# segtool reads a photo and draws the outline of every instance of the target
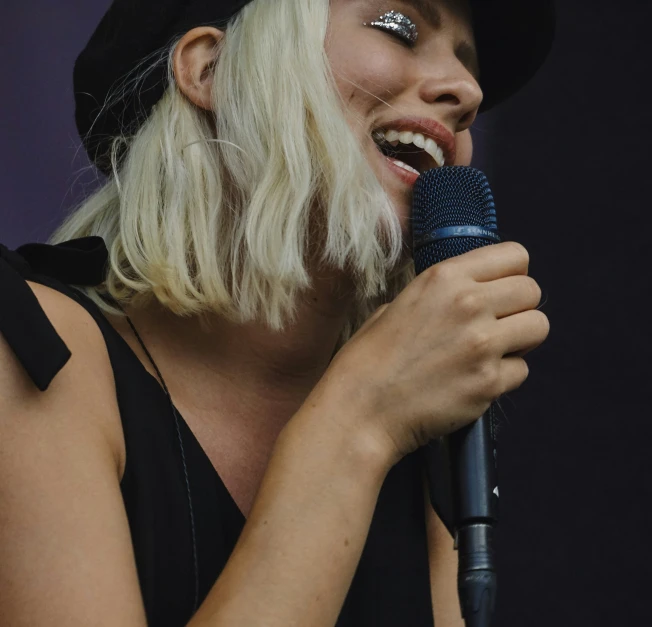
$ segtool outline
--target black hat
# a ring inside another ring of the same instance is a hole
[[[74,70],[74,85],[77,127],[89,156],[99,169],[105,172],[110,170],[109,151],[113,137],[136,131],[147,118],[167,88],[167,66],[163,64],[148,72],[138,87],[122,99],[107,103],[107,98],[133,70],[155,53],[192,28],[204,25],[224,27],[250,0],[124,0],[114,0],[85,48],[77,59]],[[555,25],[553,0],[470,0],[481,72],[480,82],[485,97],[480,111],[485,111],[512,95],[532,77],[543,63],[552,45]]]

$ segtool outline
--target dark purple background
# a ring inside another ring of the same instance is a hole
[[[77,135],[73,119],[72,70],[75,57],[85,44],[97,22],[109,4],[109,0],[1,0],[0,5],[0,22],[3,26],[0,41],[0,83],[3,95],[0,102],[0,241],[11,247],[27,241],[44,240],[61,220],[64,209],[74,204],[95,180],[95,173],[84,170],[88,165]]]
[[[501,518],[500,535],[500,586],[495,627],[620,627],[651,624],[649,605],[649,563],[652,557],[652,410],[650,405],[651,293],[649,152],[652,136],[648,101],[652,2],[604,0],[559,0],[560,28],[554,53],[537,79],[512,101],[478,120],[474,134],[481,153],[475,164],[488,172],[495,193],[501,229],[527,246],[532,256],[532,274],[542,285],[552,330],[548,343],[530,356],[531,376],[526,386],[502,401],[506,414],[500,437]],[[95,181],[91,172],[75,183],[85,163],[74,128],[70,77],[73,61],[109,0],[1,0],[0,21],[4,28],[0,44],[2,98],[0,102],[0,240],[11,246],[46,237],[69,206]]]
[[[44,241],[60,221],[65,211],[73,206],[93,188],[97,180],[96,172],[88,169],[88,162],[80,144],[74,123],[74,105],[72,89],[72,69],[76,56],[85,44],[103,13],[110,4],[109,0],[0,0],[0,23],[9,26],[0,41],[0,57],[6,61],[0,67],[0,84],[5,95],[0,101],[0,153],[2,160],[0,171],[0,240],[11,248],[27,241]],[[483,167],[481,156],[486,122],[480,119],[477,123],[477,166]]]

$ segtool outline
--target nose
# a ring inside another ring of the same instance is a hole
[[[468,129],[474,121],[483,98],[483,93],[476,79],[464,65],[456,58],[445,64],[432,68],[423,78],[420,88],[420,96],[423,101],[438,108],[438,118],[449,120],[452,127],[458,132]]]

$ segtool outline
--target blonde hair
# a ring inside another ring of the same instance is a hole
[[[108,182],[68,217],[52,238],[54,243],[94,234],[104,238],[111,256],[106,283],[87,292],[104,310],[119,313],[106,296],[122,304],[140,305],[153,297],[179,316],[214,312],[238,322],[265,321],[272,329],[281,329],[294,317],[298,295],[312,287],[308,265],[318,245],[319,262],[348,272],[356,286],[356,303],[341,338],[344,342],[380,303],[391,299],[413,278],[413,265],[400,267],[402,240],[400,224],[388,198],[347,123],[324,48],[329,14],[329,0],[256,0],[248,4],[227,27],[214,72],[213,102],[215,114],[199,110],[176,88],[171,67],[175,44],[158,55],[158,62],[168,63],[170,87],[141,128],[131,137],[117,137],[113,143],[113,173]],[[137,90],[139,78],[124,83]],[[117,159],[124,147],[124,160]]]

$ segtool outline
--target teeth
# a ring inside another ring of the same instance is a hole
[[[424,148],[427,153],[432,156],[435,161],[440,168],[445,165],[445,161],[442,149],[437,145],[435,141],[428,137],[425,142],[425,146]]]
[[[420,172],[410,166],[399,160],[395,159],[390,159],[393,163],[402,168],[412,173],[419,175],[421,173]]]
[[[385,133],[385,140],[390,143],[394,142],[399,140],[400,136],[399,132],[394,130],[390,130],[386,132]]]
[[[413,137],[412,143],[419,148],[424,149],[425,147],[425,138],[422,134],[416,133],[415,133]]]
[[[427,138],[422,133],[415,133],[407,131],[401,132],[392,129],[385,131],[374,131],[373,136],[378,143],[383,141],[395,147],[400,143],[405,144],[413,144],[417,147],[426,151],[433,159],[439,168],[445,166],[445,159],[443,151],[433,139]]]

